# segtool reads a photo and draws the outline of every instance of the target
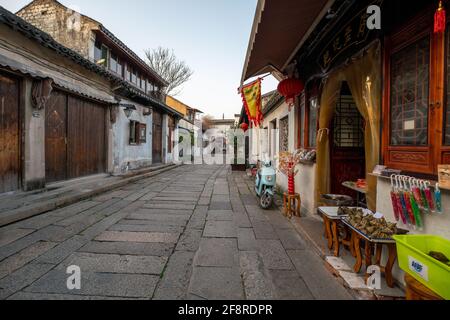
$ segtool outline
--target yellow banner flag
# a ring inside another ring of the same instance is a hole
[[[251,123],[252,121],[255,126],[259,126],[263,119],[261,107],[261,79],[259,79],[247,85],[242,88],[241,93],[248,118]]]

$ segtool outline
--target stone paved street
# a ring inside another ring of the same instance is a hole
[[[182,166],[152,178],[146,179],[91,199],[7,226],[0,229],[0,299],[214,299],[352,299],[350,295],[325,268],[323,260],[314,252],[278,210],[262,211],[251,189],[252,182],[242,173],[232,173],[226,166]],[[81,290],[68,291],[66,268],[72,265],[80,266],[82,273]]]

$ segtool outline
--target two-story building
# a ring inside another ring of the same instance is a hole
[[[0,6],[0,193],[22,190],[40,189],[51,183],[100,174],[117,174],[129,169],[138,168],[167,160],[164,146],[168,146],[169,124],[176,126],[175,120],[182,115],[151,94],[140,89],[118,72],[112,72],[109,59],[108,68],[101,62],[92,60],[56,41],[52,36]]]
[[[140,168],[170,161],[171,145],[169,141],[171,134],[177,125],[177,120],[183,116],[166,105],[163,90],[167,83],[135,53],[111,32],[100,23],[65,6],[55,0],[35,0],[20,10],[17,15],[48,34],[58,42],[74,51],[116,77],[124,80],[123,84],[115,86],[112,90],[117,102],[117,107],[113,109],[115,119],[112,129],[113,137],[111,142],[113,151],[112,160],[112,170],[115,174],[122,173],[127,170]]]

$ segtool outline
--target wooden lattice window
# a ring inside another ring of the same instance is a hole
[[[410,172],[433,175],[437,174],[438,165],[450,163],[450,144],[449,124],[450,120],[449,108],[445,102],[446,98],[450,98],[449,87],[448,83],[450,70],[450,35],[439,34],[433,33],[433,8],[429,10],[422,12],[406,24],[397,28],[395,32],[387,37],[385,43],[385,55],[384,68],[386,76],[384,92],[386,93],[383,103],[383,152],[384,164],[392,168]],[[447,92],[443,89],[447,87]]]
[[[347,87],[345,91],[340,97],[335,112],[333,130],[334,145],[337,147],[358,148],[364,147],[364,121],[358,110],[355,102],[352,96],[349,92],[350,91]]]
[[[429,89],[430,55],[430,37],[426,36],[413,44],[399,51],[391,56],[391,145],[396,146],[424,146],[428,145],[428,125],[429,121],[428,117]]]

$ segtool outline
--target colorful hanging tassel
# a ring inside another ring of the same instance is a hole
[[[445,32],[446,26],[446,10],[444,9],[442,1],[439,2],[439,7],[436,12],[435,14],[434,21],[434,33],[436,33],[436,34]]]
[[[430,188],[430,183],[428,182],[426,182],[425,187],[426,185],[425,193],[428,204],[430,211],[434,213],[435,211],[434,200],[434,196]]]
[[[427,198],[425,190],[426,190],[425,182],[423,181],[421,181],[420,186],[421,186],[420,190],[422,199],[423,209],[424,212],[430,214],[430,209]]]
[[[412,187],[412,191],[416,202],[420,209],[423,209],[422,197],[419,185],[418,184],[416,179]]]
[[[411,200],[410,195],[408,191],[405,191],[404,194],[404,198],[409,219],[410,224],[411,224],[415,229],[417,225],[411,202]]]
[[[391,197],[393,209],[396,221],[398,222],[400,221],[400,217],[401,213],[400,212],[401,208],[398,207],[398,201],[397,196],[394,190],[392,191],[391,192]]]
[[[423,224],[421,215],[419,207],[411,191],[410,196],[410,198],[412,210],[414,215],[416,227],[421,231],[423,230]]]
[[[409,217],[409,213],[407,207],[407,203],[403,192],[401,190],[399,193],[399,196],[401,204],[402,213],[401,218],[402,218],[402,222],[410,228],[412,227],[412,225]]]
[[[442,214],[443,213],[442,208],[442,197],[441,192],[439,187],[439,183],[438,185],[437,183],[435,193],[436,207],[436,211],[440,214]]]

